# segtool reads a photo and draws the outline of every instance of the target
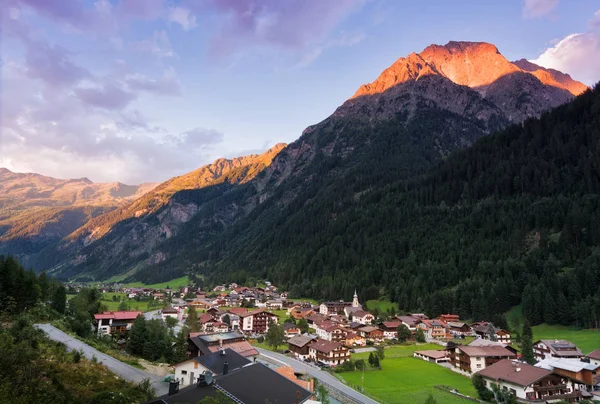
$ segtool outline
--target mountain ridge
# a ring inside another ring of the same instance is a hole
[[[243,250],[243,244],[255,245],[258,235],[269,232],[269,226],[281,226],[294,221],[306,212],[314,212],[316,218],[324,211],[331,211],[331,219],[353,206],[349,201],[362,199],[391,182],[422,175],[455,150],[467,147],[478,139],[515,122],[538,116],[543,112],[572,99],[572,94],[564,89],[544,84],[540,79],[507,61],[491,44],[451,42],[445,46],[433,45],[420,54],[414,53],[396,61],[375,80],[372,93],[349,98],[326,119],[305,129],[300,138],[250,169],[240,166],[211,183],[214,172],[209,170],[205,187],[195,180],[193,172],[167,181],[151,192],[121,208],[93,219],[35,257],[35,267],[53,267],[55,275],[70,278],[101,279],[126,272],[132,279],[164,279],[188,271],[208,271],[215,266],[215,257],[227,257],[226,245]],[[499,65],[490,84],[485,81],[477,62]],[[176,185],[191,174],[191,186]],[[457,67],[462,63],[470,66],[461,73]],[[336,200],[335,195],[343,196],[344,203]]]

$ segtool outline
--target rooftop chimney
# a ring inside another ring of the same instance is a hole
[[[225,350],[221,348],[220,350],[220,354],[221,356],[225,356],[226,355],[226,351]]]
[[[228,362],[224,362],[223,367],[223,375],[229,374],[228,373]]]

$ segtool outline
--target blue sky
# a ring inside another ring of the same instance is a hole
[[[2,0],[2,48],[0,165],[16,171],[31,171],[62,178],[87,177],[95,181],[120,181],[128,183],[163,180],[191,170],[216,159],[261,152],[276,143],[296,140],[304,128],[327,117],[362,84],[370,82],[399,57],[418,51],[433,43],[444,44],[451,40],[484,41],[494,43],[509,60],[524,58],[568,73],[589,85],[600,78],[600,3],[596,0],[413,1],[395,0],[67,0]]]

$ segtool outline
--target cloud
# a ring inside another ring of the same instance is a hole
[[[133,74],[126,77],[125,81],[129,88],[136,91],[144,91],[157,94],[168,95],[179,95],[181,92],[180,84],[173,68],[169,68],[164,71],[163,77],[157,79],[151,78],[141,74]]]
[[[132,107],[132,102],[147,95],[160,96],[181,94],[181,87],[174,68],[169,67],[157,75],[151,73],[139,74],[122,59],[107,63],[107,70],[89,70],[78,63],[78,55],[58,46],[44,41],[43,32],[29,28],[16,12],[9,18],[2,17],[3,33],[10,29],[10,41],[17,40],[23,47],[23,52],[3,55],[2,100],[0,111],[0,166],[8,165],[17,171],[32,171],[63,178],[87,176],[97,181],[122,181],[133,183],[151,180],[162,180],[192,169],[212,158],[212,147],[223,140],[223,134],[215,130],[207,129],[203,132],[192,130],[185,136],[169,137],[169,131],[154,122]]]
[[[128,106],[130,102],[136,98],[135,94],[118,87],[114,84],[107,84],[100,88],[79,88],[74,91],[77,98],[88,105],[111,110],[121,110]]]
[[[37,84],[24,75],[22,70],[11,64],[6,64],[7,80],[3,96],[14,101],[0,111],[2,126],[0,142],[0,166],[10,164],[15,170],[39,172],[58,177],[76,177],[87,176],[96,181],[122,181],[133,183],[151,180],[162,180],[195,168],[212,157],[212,147],[223,140],[224,135],[213,129],[192,129],[178,136],[170,136],[166,129],[154,125],[137,110],[119,110],[114,108],[124,105],[128,100],[127,96],[123,97],[120,90],[108,87],[71,91],[68,87],[39,92]],[[98,107],[89,110],[91,103]]]
[[[212,40],[211,47],[211,53],[217,56],[226,57],[248,46],[257,45],[270,45],[295,50],[305,50],[324,41],[333,28],[339,24],[348,14],[362,6],[366,0],[338,0],[334,1],[312,0],[292,0],[288,1],[272,0],[265,0],[258,2],[250,2],[242,0],[210,0],[203,3],[189,2],[190,7],[209,7],[221,16],[221,27]]]
[[[164,30],[159,31],[154,31],[153,36],[151,39],[134,42],[130,45],[133,50],[144,53],[149,53],[160,58],[169,58],[174,57],[178,58],[178,55],[173,51],[172,46],[167,34]]]
[[[558,4],[559,0],[523,0],[523,6],[522,13],[523,17],[529,19],[538,18],[548,14],[555,10]]]
[[[537,58],[531,62],[549,68],[553,68],[568,73],[578,80],[582,81],[588,85],[592,85],[600,79],[600,9],[589,22],[587,31],[582,33],[577,33],[571,34],[559,41],[553,46],[547,49]]]
[[[28,42],[26,48],[26,53],[25,58],[27,73],[31,78],[39,79],[51,86],[71,84],[83,79],[91,76],[91,73],[86,69],[78,66],[70,59],[71,53],[65,49],[58,46],[54,46],[39,42]]]
[[[218,144],[222,142],[224,138],[224,134],[220,132],[213,129],[198,128],[194,128],[194,129],[184,132],[179,136],[178,141],[182,146],[185,146],[195,148],[210,146]]]
[[[186,32],[196,27],[196,17],[192,15],[191,11],[188,9],[180,7],[174,7],[169,10],[168,21],[178,23]]]

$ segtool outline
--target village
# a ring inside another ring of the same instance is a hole
[[[146,314],[167,321],[177,321],[179,328],[189,324],[190,311],[197,313],[197,323],[188,336],[188,360],[172,366],[172,382],[177,384],[177,389],[201,384],[207,372],[216,377],[226,375],[233,370],[276,356],[286,355],[285,366],[278,365],[270,374],[274,383],[283,378],[303,388],[307,398],[316,399],[313,379],[295,369],[300,362],[321,371],[341,372],[345,369],[366,369],[362,359],[353,360],[354,355],[362,357],[368,353],[370,367],[380,367],[377,353],[402,344],[413,344],[412,357],[443,367],[465,377],[481,376],[484,388],[495,394],[500,390],[511,394],[517,402],[544,402],[600,400],[600,349],[585,353],[570,341],[557,339],[532,341],[536,365],[525,362],[510,331],[495,327],[491,322],[481,321],[467,323],[454,314],[443,314],[433,319],[422,313],[375,315],[362,305],[355,291],[352,301],[329,301],[318,304],[308,299],[289,299],[287,294],[267,281],[260,287],[248,287],[235,284],[220,285],[207,292],[188,286],[175,289],[125,288],[101,288],[103,292],[121,292],[129,299],[144,298],[162,302],[162,308]],[[95,314],[94,327],[99,336],[128,332],[141,310],[124,310]]]

